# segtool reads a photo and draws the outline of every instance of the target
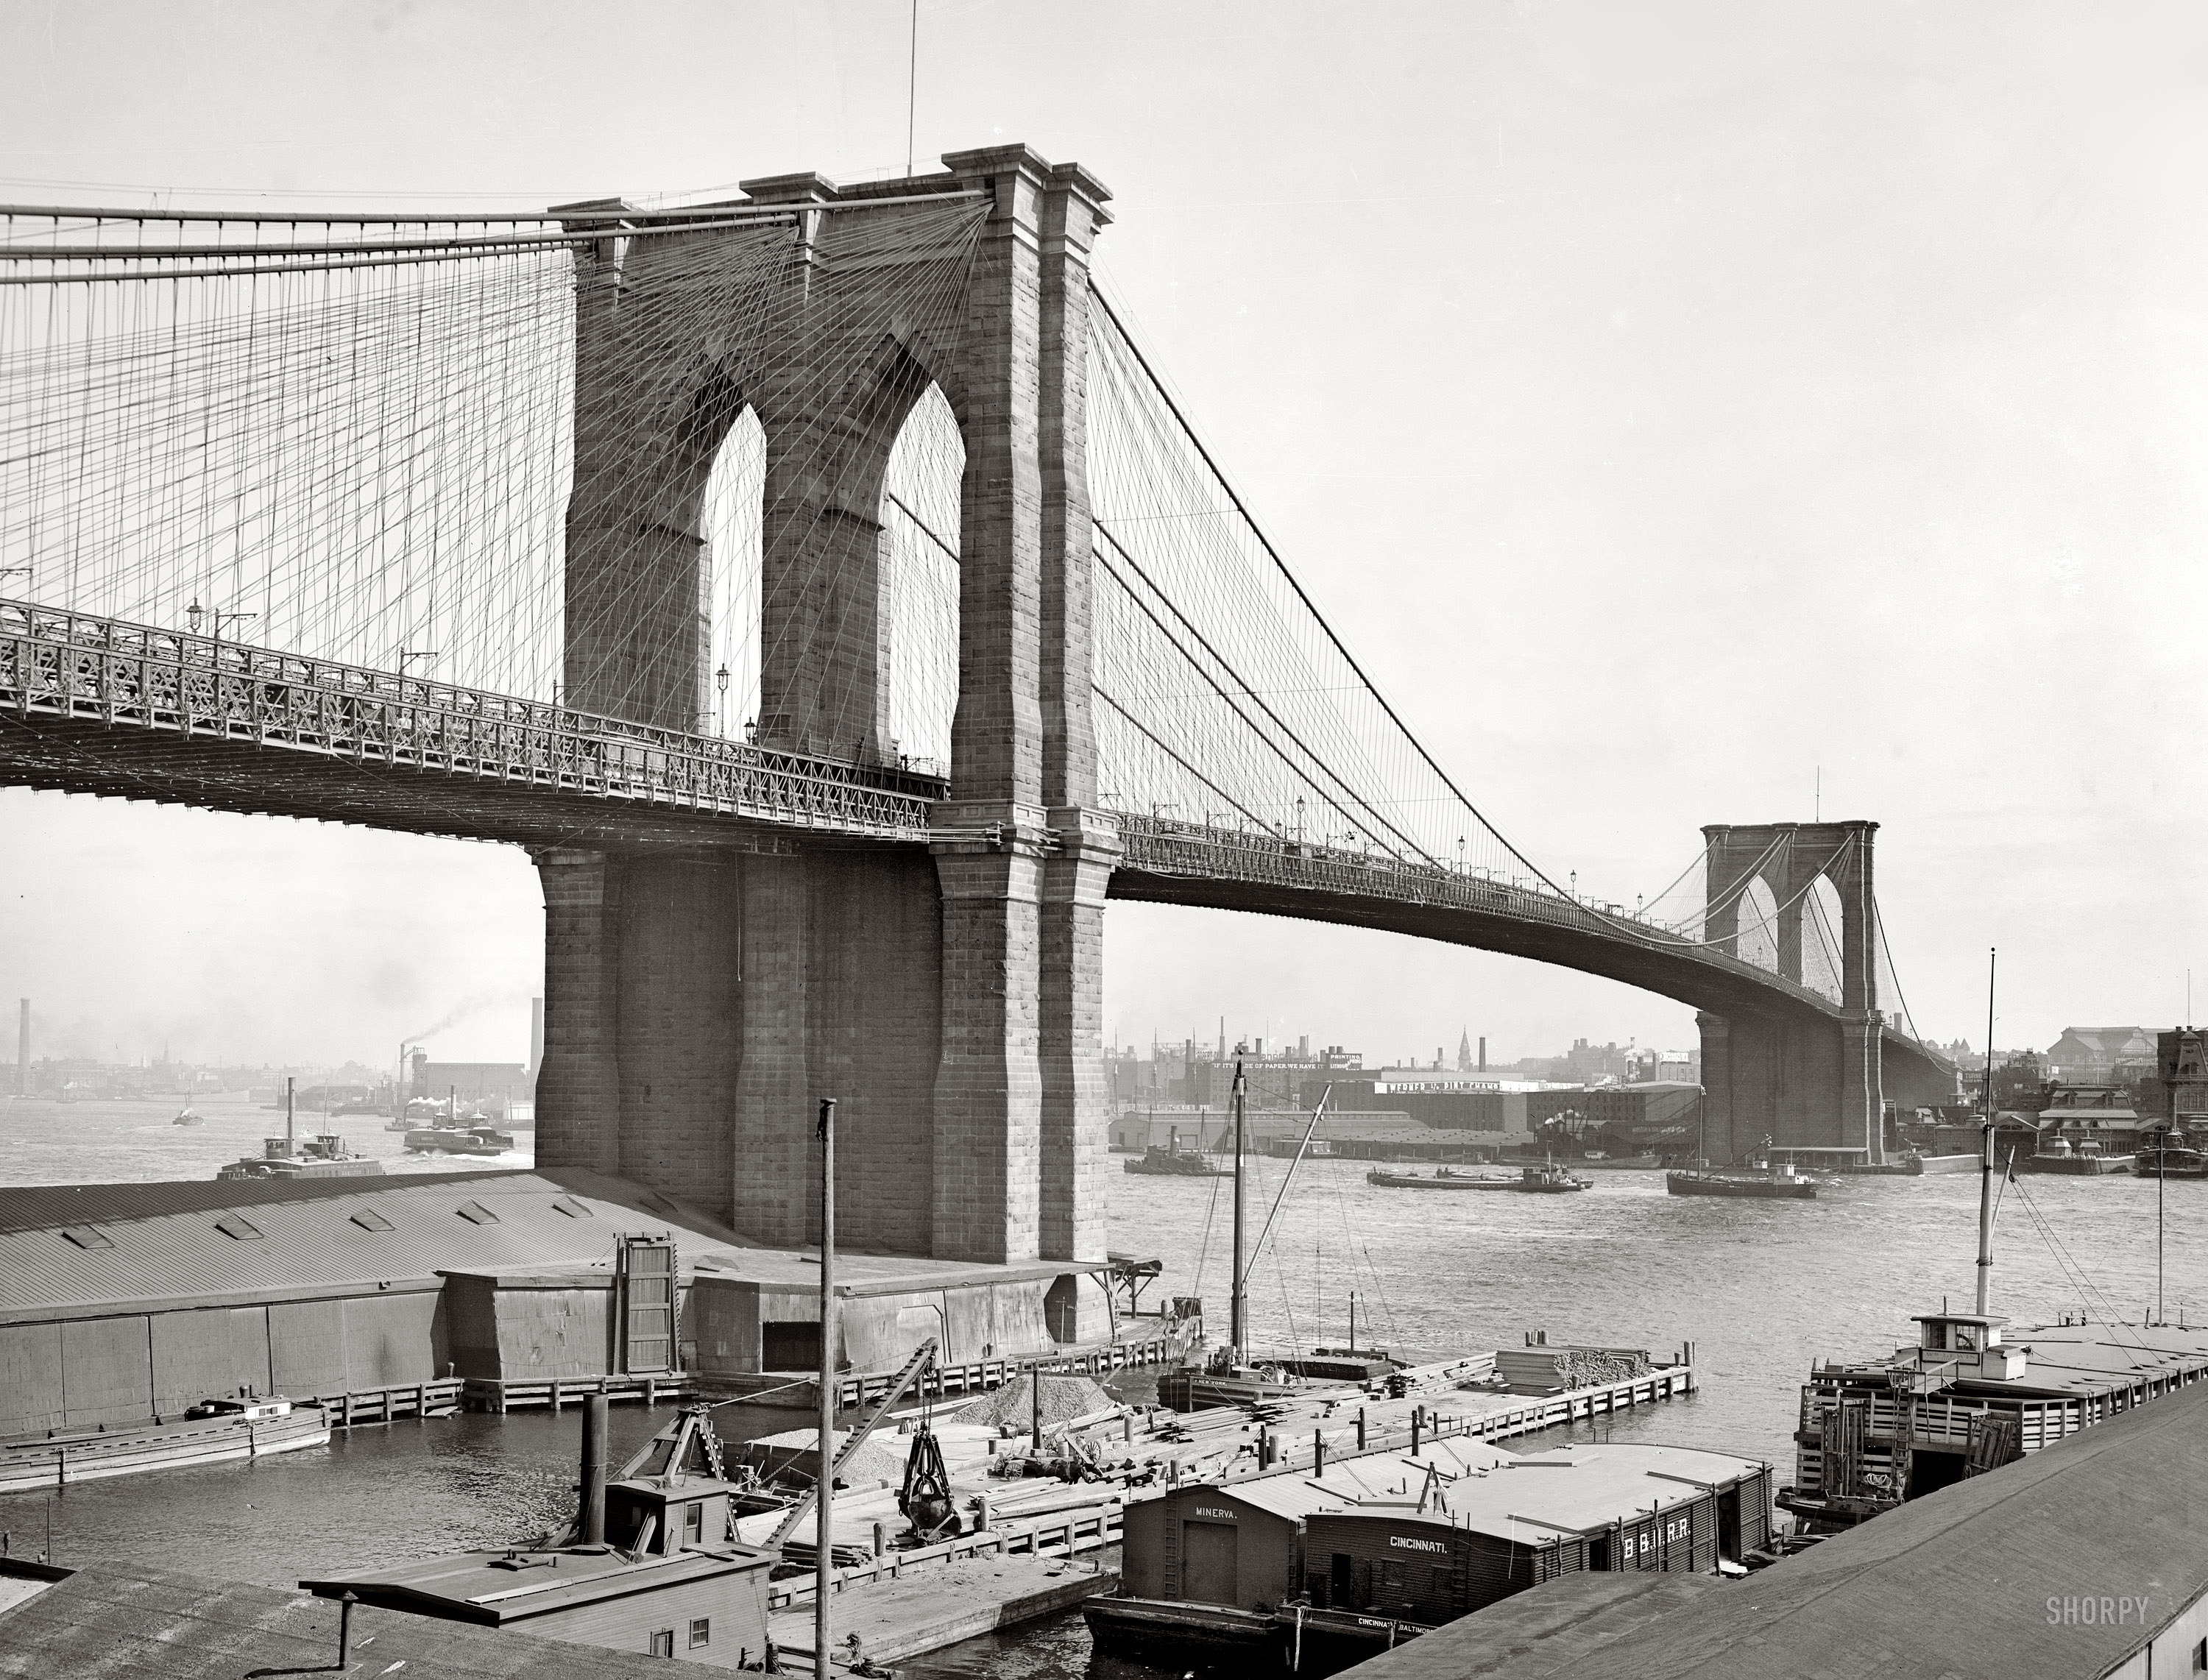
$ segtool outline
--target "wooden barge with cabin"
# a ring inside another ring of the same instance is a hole
[[[2000,1467],[2108,1419],[2208,1378],[2208,1329],[2079,1319],[2010,1332],[2007,1318],[1987,1311],[1997,1203],[1994,1193],[1999,1117],[1983,1125],[1975,1310],[1916,1315],[1918,1340],[1882,1358],[1814,1368],[1801,1393],[1795,1479],[1778,1500],[1811,1533],[1838,1533],[1928,1493]],[[1989,1072],[1985,1112],[1992,1114]]]
[[[1431,1441],[1412,1454],[1376,1452],[1338,1461],[1318,1473],[1287,1470],[1217,1484],[1179,1487],[1125,1511],[1121,1595],[1089,1599],[1083,1611],[1100,1648],[1173,1654],[1234,1650],[1248,1660],[1285,1661],[1302,1672],[1330,1672],[1557,1575],[1590,1569],[1709,1573],[1733,1564],[1768,1539],[1771,1467],[1725,1455],[1659,1446],[1575,1446],[1527,1455],[1471,1438]]]
[[[279,1397],[247,1395],[213,1400],[188,1409],[185,1416],[132,1425],[52,1431],[43,1437],[0,1440],[0,1495],[45,1491],[76,1483],[185,1466],[252,1458],[324,1446],[331,1440],[331,1424],[322,1407]]]
[[[1813,1532],[1838,1532],[1921,1496],[2006,1464],[2177,1389],[2208,1379],[2208,1329],[2079,1321],[2014,1330],[1998,1315],[1941,1312],[1918,1316],[1919,1340],[1885,1358],[1816,1368],[1801,1391],[1795,1480],[1779,1492],[1779,1503]]]

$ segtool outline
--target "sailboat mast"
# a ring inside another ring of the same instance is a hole
[[[1233,1257],[1230,1321],[1233,1360],[1237,1368],[1247,1363],[1246,1280],[1245,1274],[1245,1078],[1243,1063],[1238,1055],[1232,1087],[1233,1131]]]
[[[1988,1311],[1989,1272],[1992,1266],[1993,1186],[1995,1126],[1992,1097],[1992,1083],[1995,987],[1998,949],[1989,949],[1988,1028],[1983,1083],[1983,1118],[1978,1250],[1977,1262],[1976,1312],[1983,1317]]]

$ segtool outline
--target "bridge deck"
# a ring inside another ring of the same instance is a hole
[[[507,696],[69,611],[0,600],[0,783],[538,846],[788,850],[825,844],[924,844],[943,781],[902,769],[860,765],[645,726]],[[1379,928],[1575,967],[1720,1013],[1843,1013],[1831,999],[1759,966],[1605,906],[1416,859],[1305,844],[1280,836],[1119,813],[1124,858],[1108,888],[1113,897],[1233,909]],[[1887,1045],[1937,1061],[1936,1053],[1887,1024]]]

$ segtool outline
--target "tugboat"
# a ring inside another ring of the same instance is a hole
[[[171,1122],[172,1125],[189,1126],[204,1124],[204,1118],[187,1104],[174,1118]]]
[[[1517,1175],[1461,1173],[1444,1166],[1430,1176],[1372,1170],[1365,1175],[1368,1184],[1384,1188],[1434,1191],[1491,1191],[1543,1194],[1565,1193],[1593,1188],[1593,1180],[1577,1177],[1552,1161],[1536,1166],[1526,1166]]]
[[[1176,1128],[1165,1146],[1149,1144],[1142,1158],[1127,1160],[1124,1164],[1125,1173],[1142,1175],[1189,1177],[1232,1177],[1233,1169],[1215,1167],[1200,1150],[1183,1150],[1179,1145]]]

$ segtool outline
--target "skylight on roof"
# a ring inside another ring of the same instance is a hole
[[[87,1250],[112,1248],[113,1243],[102,1231],[92,1227],[63,1227],[60,1234],[80,1248]]]
[[[263,1233],[248,1221],[235,1214],[229,1214],[215,1220],[214,1228],[234,1239],[255,1239],[261,1238]]]
[[[455,1209],[461,1217],[478,1225],[495,1225],[500,1222],[495,1214],[477,1202],[470,1202]]]
[[[354,1211],[350,1216],[351,1221],[366,1230],[378,1232],[389,1231],[394,1228],[392,1222],[374,1209],[365,1207]]]
[[[552,1205],[556,1210],[571,1218],[585,1219],[595,1217],[593,1212],[587,1205],[571,1197],[563,1196],[555,1199]]]

